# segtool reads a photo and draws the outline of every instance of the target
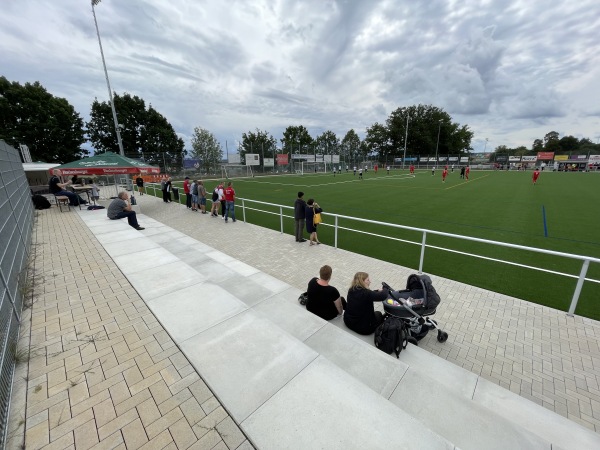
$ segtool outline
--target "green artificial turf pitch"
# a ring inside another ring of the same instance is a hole
[[[431,171],[419,170],[411,177],[406,170],[393,170],[389,173],[368,171],[362,180],[351,173],[273,176],[233,179],[236,197],[292,206],[299,190],[305,193],[304,199],[314,198],[324,210],[324,223],[333,224],[333,219],[326,214],[332,213],[568,253],[600,258],[600,173],[542,172],[536,186],[532,182],[532,171],[471,171],[469,181],[460,179],[459,171],[449,172],[445,184],[438,169],[433,177]],[[562,310],[567,311],[577,283],[576,279],[434,249],[427,247],[422,271]],[[439,236],[428,235],[426,244],[576,275],[580,273],[582,261]],[[340,229],[338,236],[338,247],[418,270],[420,246]],[[343,219],[339,219],[340,226],[417,242],[422,240],[422,233]],[[576,312],[580,315],[600,320],[600,283],[585,281]],[[247,210],[246,218],[249,222],[279,230],[279,217]],[[333,227],[319,226],[319,240],[333,245]],[[590,263],[587,278],[600,279],[600,264]],[[293,236],[293,218],[284,220],[284,231]],[[209,180],[205,183],[210,193],[216,183]],[[248,205],[278,212],[277,208]],[[237,215],[241,217],[240,202],[236,202]],[[293,217],[293,211],[284,209],[284,213]]]

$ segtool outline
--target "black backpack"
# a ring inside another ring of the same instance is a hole
[[[51,207],[51,205],[48,199],[41,195],[37,194],[32,196],[32,201],[34,205],[35,209],[40,210],[47,209]]]
[[[385,318],[383,323],[379,325],[375,331],[374,338],[375,347],[389,354],[395,353],[397,358],[402,350],[405,349],[408,343],[409,331],[405,322],[395,316],[387,315]]]

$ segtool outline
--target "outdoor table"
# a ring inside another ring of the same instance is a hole
[[[90,195],[91,190],[92,192],[92,186],[90,185],[72,185],[73,191],[79,196],[80,193],[84,193],[86,194],[88,199],[88,203],[92,203],[92,201],[95,206],[95,199],[93,199]],[[79,204],[80,208],[81,210],[81,204],[80,206]]]

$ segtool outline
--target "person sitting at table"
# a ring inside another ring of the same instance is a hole
[[[80,184],[84,184],[84,181],[79,179],[77,175],[75,175],[71,178],[71,182],[73,185]]]
[[[69,198],[69,204],[72,206],[77,206],[81,204],[86,204],[88,203],[75,193],[67,190],[67,186],[71,183],[69,182],[65,183],[61,183],[57,175],[55,175],[50,178],[49,183],[49,190],[53,195],[58,196],[65,196]]]
[[[320,268],[319,274],[319,278],[313,277],[308,284],[306,309],[316,315],[326,320],[330,320],[342,314],[346,306],[346,302],[337,289],[329,284],[332,273],[332,269],[329,265],[325,265]]]
[[[387,289],[380,289],[376,291],[370,290],[369,287],[371,282],[368,274],[364,272],[357,272],[354,277],[353,281],[347,295],[347,303],[344,315],[344,322],[346,326],[357,333],[364,335],[368,335],[374,333],[375,329],[382,323],[384,318],[382,312],[374,310],[374,302],[381,302],[388,298],[389,293]]]
[[[137,221],[136,212],[131,209],[131,205],[129,201],[128,202],[129,197],[127,192],[123,191],[118,194],[118,197],[113,200],[108,207],[107,212],[108,218],[112,220],[121,219],[127,217],[129,225],[137,230],[144,230],[145,228],[140,226]]]

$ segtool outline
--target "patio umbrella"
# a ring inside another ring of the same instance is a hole
[[[116,175],[127,174],[160,174],[160,168],[111,152],[105,152],[105,153],[64,164],[50,170],[55,175],[59,176],[76,175],[113,175],[115,180],[115,185],[118,193],[118,187]]]
[[[85,158],[58,166],[50,170],[55,175],[61,176],[72,175],[104,175],[135,174],[139,173],[148,174],[160,174],[160,168],[129,158],[111,152],[107,152],[102,154]]]

